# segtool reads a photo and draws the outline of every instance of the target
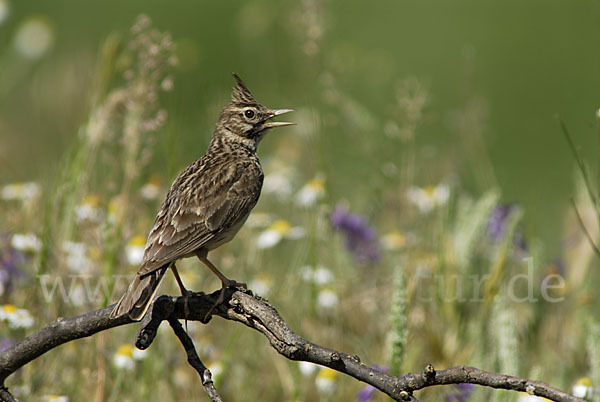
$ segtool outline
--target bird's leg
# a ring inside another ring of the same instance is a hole
[[[221,291],[218,298],[216,302],[205,316],[205,320],[209,317],[214,309],[220,304],[224,301],[224,297],[226,288],[231,287],[241,287],[247,290],[247,284],[238,282],[229,279],[223,274],[208,260],[205,252],[197,252],[196,254],[199,260],[204,264],[221,280],[222,284]]]
[[[177,283],[184,298],[184,313],[186,318],[185,320],[186,332],[187,330],[187,318],[189,315],[189,298],[191,294],[185,287],[177,271],[175,263],[171,263],[170,267],[175,277]]]

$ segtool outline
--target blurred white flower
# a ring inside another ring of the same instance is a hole
[[[133,356],[133,346],[128,344],[122,344],[118,349],[113,358],[113,364],[118,368],[126,370],[132,370],[135,366],[135,362]]]
[[[4,305],[0,306],[0,320],[4,320],[9,323],[9,327],[14,329],[21,328],[28,328],[34,325],[34,320],[29,311],[24,309],[20,309],[13,305],[9,304]]]
[[[269,226],[273,219],[271,215],[266,213],[258,212],[252,212],[249,216],[245,224],[245,226],[253,228],[263,228]]]
[[[61,395],[45,395],[42,400],[45,402],[69,402],[69,398],[67,396]]]
[[[551,400],[545,398],[527,394],[523,393],[520,393],[518,400],[518,402],[547,402]]]
[[[79,242],[65,241],[62,246],[63,251],[66,255],[66,265],[71,271],[79,273],[90,273],[94,271],[95,265],[88,255],[88,248],[86,244]]]
[[[0,25],[7,19],[10,13],[10,6],[7,0],[0,0]]]
[[[52,26],[47,19],[40,17],[30,17],[18,27],[14,40],[14,45],[18,52],[22,54],[24,57],[32,59],[37,59],[44,55],[52,46],[54,42],[54,34]]]
[[[137,348],[133,348],[132,351],[132,356],[134,360],[144,360],[148,355],[148,350],[142,350]]]
[[[299,369],[302,375],[307,376],[309,376],[313,374],[319,367],[319,366],[313,363],[302,361],[301,361],[297,364],[299,364]]]
[[[430,186],[423,188],[413,186],[408,190],[407,195],[408,199],[414,204],[416,205],[420,212],[424,214],[428,213],[436,207],[443,205],[446,203],[449,197],[449,187],[443,183],[436,186]]]
[[[315,381],[317,388],[320,393],[328,395],[333,393],[335,391],[337,378],[339,373],[336,371],[327,367],[322,367],[319,372],[317,376]]]
[[[143,198],[147,200],[152,200],[156,199],[160,196],[161,192],[161,182],[159,176],[151,176],[145,184],[141,188],[140,192]]]
[[[272,173],[266,174],[264,180],[262,190],[265,194],[273,194],[282,199],[284,199],[290,196],[292,191],[291,182],[289,175],[289,173],[285,171],[276,171]]]
[[[333,273],[328,269],[324,267],[320,266],[315,269],[311,266],[306,265],[300,269],[300,274],[303,279],[308,282],[313,282],[318,285],[325,285],[331,282],[334,278]]]
[[[24,182],[20,183],[16,183],[8,184],[2,187],[2,191],[0,193],[1,198],[5,200],[10,200],[29,201],[39,196],[41,192],[39,184],[32,182]]]
[[[128,243],[126,247],[126,252],[127,260],[130,265],[136,266],[141,264],[143,259],[145,248],[146,243],[146,239],[142,236],[137,235],[131,238]]]
[[[274,222],[265,230],[259,234],[257,241],[257,246],[260,248],[269,248],[274,246],[280,242],[283,238],[295,240],[304,236],[305,232],[303,228],[299,227],[292,227],[288,221],[280,219]]]
[[[592,396],[594,392],[592,386],[590,379],[586,377],[582,377],[584,378],[580,378],[572,388],[572,394],[576,397],[585,399]]]
[[[207,367],[210,371],[212,376],[213,381],[217,381],[223,373],[224,368],[223,363],[219,361],[215,361],[207,365]]]
[[[100,206],[100,197],[93,195],[87,195],[77,207],[76,205],[75,211],[77,219],[80,222],[86,221],[93,222],[99,222],[102,218],[103,212]]]
[[[319,285],[324,285],[330,283],[333,279],[334,278],[333,273],[328,269],[323,267],[319,267],[314,271],[313,276],[314,282]]]
[[[324,179],[320,176],[316,176],[316,177],[308,181],[299,191],[296,195],[296,200],[299,205],[304,206],[310,206],[314,205],[317,201],[323,198],[325,194],[325,183]]]
[[[332,289],[325,288],[318,293],[317,299],[317,303],[319,307],[326,309],[332,309],[337,307],[339,300],[337,295]]]
[[[250,289],[257,295],[266,297],[269,294],[273,281],[272,277],[266,273],[260,273],[250,282]]]
[[[38,237],[33,234],[29,233],[30,234],[14,234],[11,239],[11,246],[15,249],[21,251],[34,253],[40,251],[42,247],[42,242]]]
[[[78,283],[69,289],[68,298],[72,305],[78,307],[85,305],[85,304],[88,299],[86,289],[82,284]]]

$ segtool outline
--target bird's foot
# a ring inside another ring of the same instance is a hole
[[[247,285],[244,283],[234,281],[234,280],[227,279],[222,281],[222,285],[221,290],[217,299],[217,300],[204,317],[204,321],[207,323],[215,308],[223,302],[225,297],[225,292],[227,288],[240,288],[247,289]]]
[[[247,289],[247,283],[237,282],[234,280],[229,280],[227,281],[222,283],[222,289],[229,288],[240,288]]]
[[[194,292],[183,289],[182,292],[182,296],[184,299],[184,324],[186,333],[188,329],[187,324],[187,319],[190,315],[190,311],[189,304],[190,299],[194,294]]]

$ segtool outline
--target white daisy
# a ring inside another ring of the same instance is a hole
[[[310,362],[301,361],[298,363],[301,374],[305,376],[309,376],[313,374],[319,367],[319,366],[315,364]]]
[[[144,199],[151,200],[157,199],[161,194],[160,179],[156,176],[151,176],[148,180],[142,187],[139,191]]]
[[[438,184],[440,185],[422,188],[414,186],[409,189],[407,193],[408,199],[415,204],[421,213],[426,214],[430,212],[435,208],[445,204],[449,197],[449,187],[444,184]]]
[[[146,243],[146,239],[142,236],[133,236],[129,241],[125,249],[127,260],[130,265],[136,266],[140,265],[143,259],[145,248]]]
[[[317,298],[317,303],[321,308],[326,309],[332,309],[338,306],[339,300],[337,295],[332,289],[325,288],[318,293]]]
[[[317,388],[320,393],[328,395],[333,393],[335,391],[337,383],[338,372],[332,369],[326,367],[322,367],[319,372],[317,376],[315,381]]]
[[[265,273],[260,273],[254,278],[250,284],[250,288],[255,294],[266,297],[269,293],[270,290],[273,283],[273,280],[271,276]]]
[[[42,243],[40,239],[33,234],[29,233],[27,234],[14,234],[11,239],[11,246],[15,249],[21,251],[35,253],[40,251],[42,247]]]
[[[29,311],[24,309],[20,309],[13,305],[9,304],[4,305],[0,306],[0,320],[4,320],[9,323],[9,327],[14,329],[23,328],[28,328],[34,325],[34,320]]]
[[[25,182],[21,183],[14,183],[3,186],[0,195],[1,199],[8,200],[29,201],[36,198],[40,195],[41,191],[39,184],[32,182]]]
[[[92,273],[95,269],[95,265],[88,255],[88,248],[86,244],[79,242],[65,241],[62,246],[63,251],[66,256],[66,266],[72,271],[78,273]]]
[[[133,346],[126,344],[122,344],[118,349],[113,358],[113,363],[117,368],[127,370],[132,370],[135,366],[135,362],[133,356]]]
[[[304,229],[300,227],[292,227],[288,221],[280,219],[272,223],[267,229],[260,233],[257,239],[257,246],[260,248],[269,248],[274,246],[280,242],[284,238],[295,240],[303,237],[305,233]]]
[[[307,207],[315,204],[319,200],[323,198],[325,194],[325,183],[324,179],[320,176],[316,176],[316,177],[308,181],[299,191],[296,195],[296,201],[299,205]]]
[[[78,221],[81,222],[87,221],[92,222],[99,222],[103,216],[103,212],[101,208],[100,197],[93,195],[87,195],[82,201],[75,209],[76,216]]]
[[[67,396],[61,395],[45,395],[42,400],[45,402],[69,402],[69,398]]]
[[[583,378],[580,378],[572,388],[572,394],[576,397],[585,399],[592,396],[594,394],[590,379],[586,377]]]
[[[37,59],[44,55],[52,46],[54,42],[54,34],[52,26],[47,19],[38,17],[31,17],[21,24],[17,30],[14,40],[14,45],[17,51],[26,58],[33,59]]]

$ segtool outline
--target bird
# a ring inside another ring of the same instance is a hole
[[[270,129],[296,124],[288,122],[275,122],[270,119],[295,110],[291,109],[270,109],[258,102],[238,75],[232,73],[236,82],[229,103],[223,107],[205,154],[182,171],[173,182],[158,212],[148,236],[141,264],[133,280],[110,314],[111,318],[127,315],[133,320],[139,321],[145,314],[166,271],[171,268],[179,287],[187,302],[189,293],[181,280],[175,264],[180,259],[195,256],[221,280],[221,291],[216,303],[206,316],[219,304],[223,302],[226,287],[247,287],[243,284],[229,279],[206,257],[210,251],[232,240],[243,225],[259,199],[264,176],[257,152],[257,146]]]

